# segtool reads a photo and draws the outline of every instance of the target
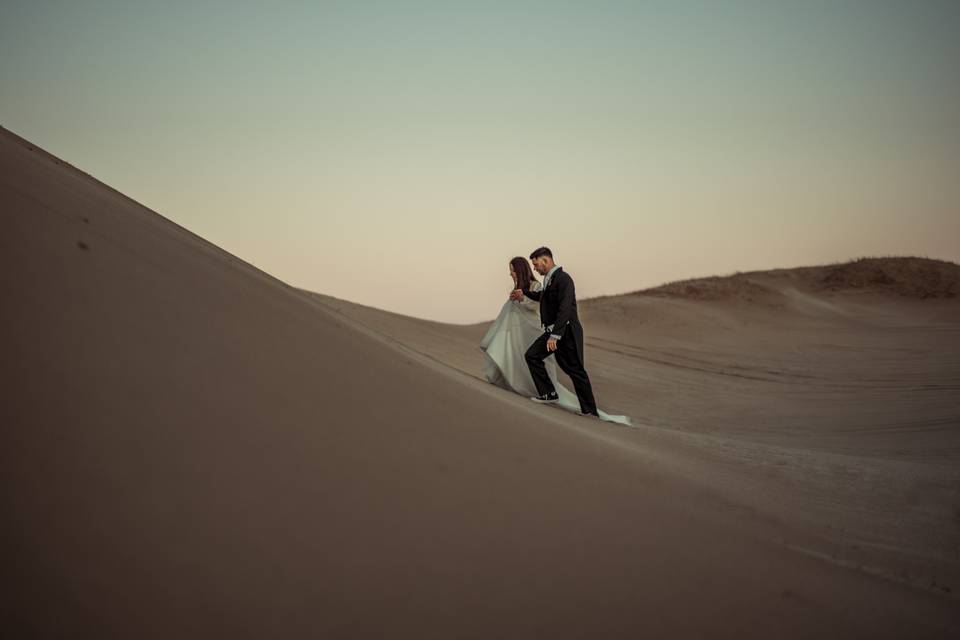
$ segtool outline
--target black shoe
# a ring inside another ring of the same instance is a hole
[[[535,402],[544,403],[555,403],[559,401],[558,394],[554,391],[547,394],[535,396],[529,398]]]

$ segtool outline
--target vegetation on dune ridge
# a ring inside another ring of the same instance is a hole
[[[878,289],[913,298],[952,298],[960,294],[960,265],[952,262],[921,257],[866,257],[836,266],[824,267],[825,271],[817,281],[821,288],[828,290],[863,289]]]
[[[822,265],[741,272],[723,276],[718,275],[673,281],[654,287],[619,295],[636,295],[670,297],[700,300],[743,299],[749,301],[766,296],[780,294],[770,279],[784,279],[799,287],[812,291],[838,292],[843,291],[868,291],[920,299],[937,298],[953,298],[960,295],[960,265],[949,261],[913,256],[870,256]],[[615,296],[599,296],[593,300]]]

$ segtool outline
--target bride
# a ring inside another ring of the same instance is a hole
[[[480,342],[480,349],[485,353],[483,371],[486,381],[508,390],[529,397],[539,395],[524,356],[527,349],[543,332],[540,324],[539,303],[525,297],[521,300],[507,300],[494,321]],[[538,292],[543,286],[535,277],[526,259],[516,256],[509,262],[509,273],[514,283],[513,289],[528,289]],[[558,406],[578,414],[582,413],[577,395],[558,382],[555,357],[549,357],[543,361],[559,397]],[[598,409],[599,419],[629,425],[633,424],[628,416],[612,415]]]

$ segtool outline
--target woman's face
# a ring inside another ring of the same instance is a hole
[[[508,264],[509,270],[509,272],[513,280],[516,281],[516,273],[514,268],[512,264]]]

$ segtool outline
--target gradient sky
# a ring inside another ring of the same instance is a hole
[[[681,278],[840,261],[867,255],[918,255],[960,262],[960,3],[923,1],[589,2],[179,2],[0,1],[0,123],[232,253],[293,285],[418,317],[462,323],[493,319],[511,287],[506,263],[545,244],[576,281],[578,298],[627,292]]]

